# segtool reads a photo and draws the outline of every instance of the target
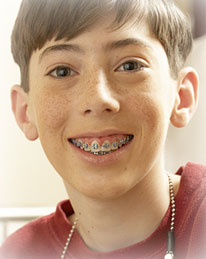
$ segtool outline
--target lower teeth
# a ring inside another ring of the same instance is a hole
[[[98,155],[105,155],[113,152],[116,151],[115,149],[114,151],[104,152],[105,151],[95,152],[90,152],[92,151],[88,152],[91,154]],[[86,152],[87,152],[87,151],[86,150]]]

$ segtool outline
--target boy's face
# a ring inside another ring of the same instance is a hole
[[[150,32],[148,26],[144,23],[135,26],[130,24],[112,32],[107,29],[111,21],[106,19],[98,22],[92,27],[68,41],[50,41],[41,49],[33,53],[30,63],[30,87],[28,113],[33,124],[33,128],[36,129],[47,157],[65,181],[67,186],[71,186],[87,196],[105,198],[118,196],[128,191],[137,184],[152,167],[159,167],[161,161],[166,134],[175,99],[176,84],[170,75],[167,57],[161,44]],[[87,136],[89,142],[92,137],[114,135],[109,139],[113,142],[120,137],[120,134],[132,134],[134,137],[131,142],[113,153],[101,156],[93,155],[76,147],[67,140],[71,138],[80,139]],[[57,46],[65,43],[64,47],[57,48],[52,46]]]

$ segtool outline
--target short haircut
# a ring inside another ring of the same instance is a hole
[[[99,18],[106,17],[112,12],[115,14],[113,22],[111,24],[111,30],[116,30],[128,22],[134,21],[134,25],[144,20],[147,22],[151,30],[162,45],[167,55],[170,68],[171,76],[176,78],[186,59],[192,47],[192,39],[191,26],[184,15],[175,5],[172,0],[23,0],[13,29],[11,46],[12,52],[15,62],[19,65],[21,73],[21,85],[25,92],[29,92],[29,64],[31,56],[34,51],[43,47],[46,42],[53,39],[58,40],[64,39],[69,40],[96,22]]]

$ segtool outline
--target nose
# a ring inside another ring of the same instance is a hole
[[[88,114],[99,115],[103,113],[117,113],[120,109],[120,104],[115,93],[115,91],[109,83],[106,76],[103,71],[99,71],[97,76],[94,79],[93,77],[88,80],[86,87],[84,87],[85,91],[83,95],[84,99],[82,103],[83,107],[82,108],[84,115]]]

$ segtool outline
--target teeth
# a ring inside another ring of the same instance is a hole
[[[105,141],[102,145],[101,147],[101,151],[107,152],[111,151],[111,145],[109,141]]]
[[[126,143],[127,143],[134,137],[130,135],[131,136],[127,136],[126,139]]]
[[[76,144],[76,140],[74,139],[70,139],[70,142],[74,144],[75,146]]]
[[[118,144],[119,147],[122,147],[123,143],[123,139],[122,138]]]
[[[113,150],[117,150],[118,148],[118,142],[113,142],[112,145],[111,149]]]
[[[76,145],[78,145],[76,146],[82,149],[83,149],[83,142],[80,140],[78,140]]]
[[[100,151],[100,147],[99,143],[95,140],[91,143],[91,152],[92,152],[96,153]]]
[[[130,135],[126,137],[121,139],[119,142],[115,141],[112,144],[107,140],[103,143],[101,147],[100,147],[99,143],[95,140],[89,145],[87,142],[83,143],[82,140],[78,139],[70,139],[70,142],[81,149],[84,149],[84,151],[89,152],[95,155],[103,155],[111,153],[129,142],[133,137],[134,136]]]
[[[121,139],[120,142],[123,146],[126,142],[126,137],[125,139]]]
[[[82,146],[84,146],[84,150],[88,152],[91,151],[91,148],[88,143],[86,143]]]

